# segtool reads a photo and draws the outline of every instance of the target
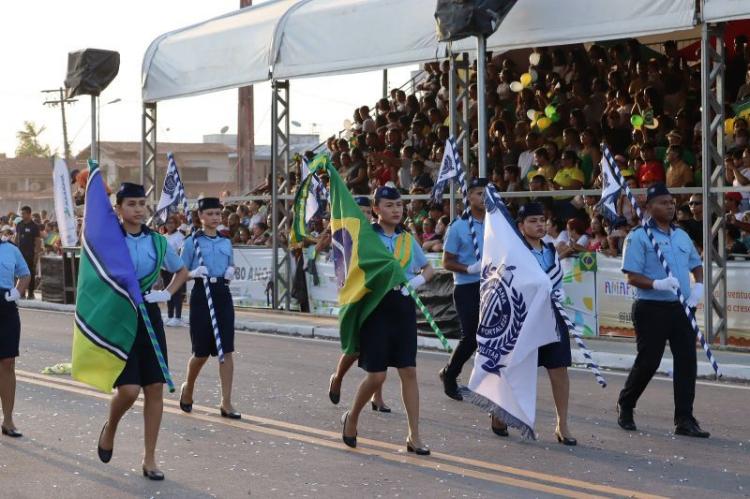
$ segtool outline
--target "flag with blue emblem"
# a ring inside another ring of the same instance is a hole
[[[524,438],[534,438],[537,377],[537,350],[541,346],[558,341],[555,318],[550,297],[551,289],[550,279],[532,254],[495,189],[490,183],[485,192],[486,209],[480,292],[480,311],[477,338],[478,348],[468,388],[463,392],[466,399],[492,413],[511,427],[519,429]]]
[[[459,156],[458,156],[456,143],[452,137],[446,140],[444,153],[437,179],[433,188],[431,195],[432,204],[438,204],[442,201],[442,196],[446,186],[449,182],[458,177],[462,169]]]
[[[162,192],[154,217],[164,223],[165,223],[171,214],[181,211],[187,216],[188,214],[188,206],[183,183],[182,183],[173,153],[169,152],[167,156],[168,160],[168,166],[164,181]]]
[[[602,195],[597,207],[602,215],[612,224],[618,217],[616,205],[618,199],[622,188],[619,179],[614,173],[603,155],[601,163],[602,181]]]

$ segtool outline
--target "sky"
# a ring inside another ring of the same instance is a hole
[[[99,48],[119,51],[121,59],[119,75],[101,95],[100,140],[139,141],[141,130],[141,62],[146,49],[153,39],[166,32],[214,17],[239,8],[239,0],[131,0],[127,2],[80,0],[55,1],[41,0],[34,2],[1,2],[0,13],[3,23],[0,36],[5,71],[0,83],[0,152],[14,157],[17,143],[16,132],[22,128],[24,120],[46,127],[40,139],[59,153],[63,152],[62,121],[59,107],[45,106],[43,90],[59,88],[65,79],[68,53],[85,48]],[[292,133],[308,133],[314,128],[323,137],[341,129],[344,120],[351,117],[354,108],[363,104],[372,105],[382,94],[382,72],[371,72],[350,75],[294,80],[290,83],[291,119],[302,126],[290,128]],[[217,133],[226,125],[229,133],[237,133],[237,90],[229,90],[201,96],[167,101],[158,104],[158,140],[166,142],[200,142],[204,134]],[[69,139],[74,155],[90,144],[90,105],[88,96],[78,96],[78,102],[66,107]],[[255,118],[256,144],[270,144],[270,83],[255,85]],[[389,85],[399,86],[408,80],[415,66],[389,70]],[[255,5],[268,0],[255,0]]]

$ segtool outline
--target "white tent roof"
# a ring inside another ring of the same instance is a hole
[[[750,19],[750,1],[746,0],[705,0],[703,17],[705,22],[719,22],[743,19]]]
[[[437,42],[434,16],[435,0],[276,0],[227,14],[221,17],[163,35],[153,41],[145,55],[143,65],[143,99],[148,102],[203,93],[261,82],[271,78],[282,79],[356,72],[416,63],[446,56],[447,45]],[[694,16],[694,0],[633,0],[613,2],[594,0],[521,0],[515,5],[497,33],[488,39],[488,50],[506,50],[524,47],[557,45],[649,35],[692,28]],[[469,38],[454,45],[454,49],[473,50],[476,42]]]

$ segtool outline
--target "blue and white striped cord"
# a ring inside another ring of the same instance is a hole
[[[604,145],[603,150],[603,155],[616,177],[621,186],[624,190],[639,219],[664,270],[669,277],[673,277],[671,270],[659,246],[656,242],[651,228],[646,222],[635,197],[632,193],[626,181],[625,182],[621,172],[608,148]],[[698,325],[693,312],[688,305],[685,297],[679,288],[677,288],[676,294],[701,344],[713,369],[718,377],[723,376],[720,372],[719,367],[707,342]]]
[[[224,362],[224,356],[218,324],[209,284],[209,277],[203,277],[202,280],[207,302],[217,350],[219,360],[220,364]],[[194,250],[199,262],[199,266],[205,266],[200,247],[197,241],[198,237],[202,235],[202,231],[196,231],[193,235],[193,242]]]
[[[462,217],[468,219],[469,227],[474,249],[475,256],[478,262],[481,262],[481,255],[473,220],[471,213],[468,197],[468,191],[466,183],[466,179],[465,170],[457,152],[457,146],[452,136],[449,139],[452,145],[454,164],[456,164],[459,172],[458,177],[458,181],[462,195],[464,207]]]
[[[168,387],[169,392],[171,393],[175,392],[175,386],[166,361],[164,357],[157,338],[145,304],[141,303],[138,308],[145,325],[149,339],[151,343],[159,365]]]

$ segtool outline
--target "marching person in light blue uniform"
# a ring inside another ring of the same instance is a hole
[[[487,179],[474,177],[468,185],[468,199],[470,210],[468,216],[455,219],[448,228],[443,249],[443,267],[453,273],[455,286],[453,293],[453,299],[461,328],[461,338],[445,367],[438,373],[443,384],[444,392],[448,397],[459,401],[464,399],[458,390],[457,379],[464,365],[471,357],[477,349],[476,336],[479,320],[481,254],[483,249],[485,208],[484,195]],[[480,257],[477,259],[471,227],[473,226]]]
[[[116,194],[116,210],[120,218],[126,243],[136,276],[144,293],[145,306],[164,360],[168,362],[167,343],[159,303],[166,303],[187,278],[187,271],[176,252],[167,244],[164,237],[142,224],[147,211],[145,188],[141,185],[126,182],[121,184]],[[163,385],[166,381],[143,318],[139,314],[137,331],[124,368],[114,383],[115,393],[111,398],[108,419],[101,430],[97,446],[97,452],[101,462],[108,463],[113,455],[114,445],[119,423],[124,415],[135,402],[142,389],[144,396],[144,437],[145,451],[142,466],[143,475],[151,480],[164,480],[164,473],[157,468],[155,452],[163,410]],[[158,278],[163,268],[173,274],[172,282],[164,282],[164,289],[156,290],[151,288]]]
[[[19,354],[20,331],[21,327],[16,301],[24,295],[31,278],[31,273],[19,249],[12,243],[14,232],[12,228],[6,225],[0,229],[0,400],[2,404],[3,418],[1,429],[3,435],[17,438],[23,436],[17,429],[13,420],[13,412],[16,386],[15,367],[15,359]]]
[[[194,279],[194,285],[190,298],[190,333],[193,354],[188,363],[186,382],[181,386],[180,406],[183,411],[191,413],[195,382],[202,368],[210,356],[218,356],[218,351],[209,306],[206,295],[205,284],[209,286],[220,338],[224,359],[219,365],[219,372],[222,392],[220,408],[220,416],[232,419],[241,419],[241,414],[234,409],[231,401],[233,377],[234,326],[235,316],[229,285],[235,274],[231,241],[218,233],[217,228],[221,222],[222,206],[218,198],[203,198],[198,201],[198,212],[203,228],[185,240],[182,255],[182,259],[190,271],[190,277]],[[202,262],[195,250],[195,241],[199,245]]]

